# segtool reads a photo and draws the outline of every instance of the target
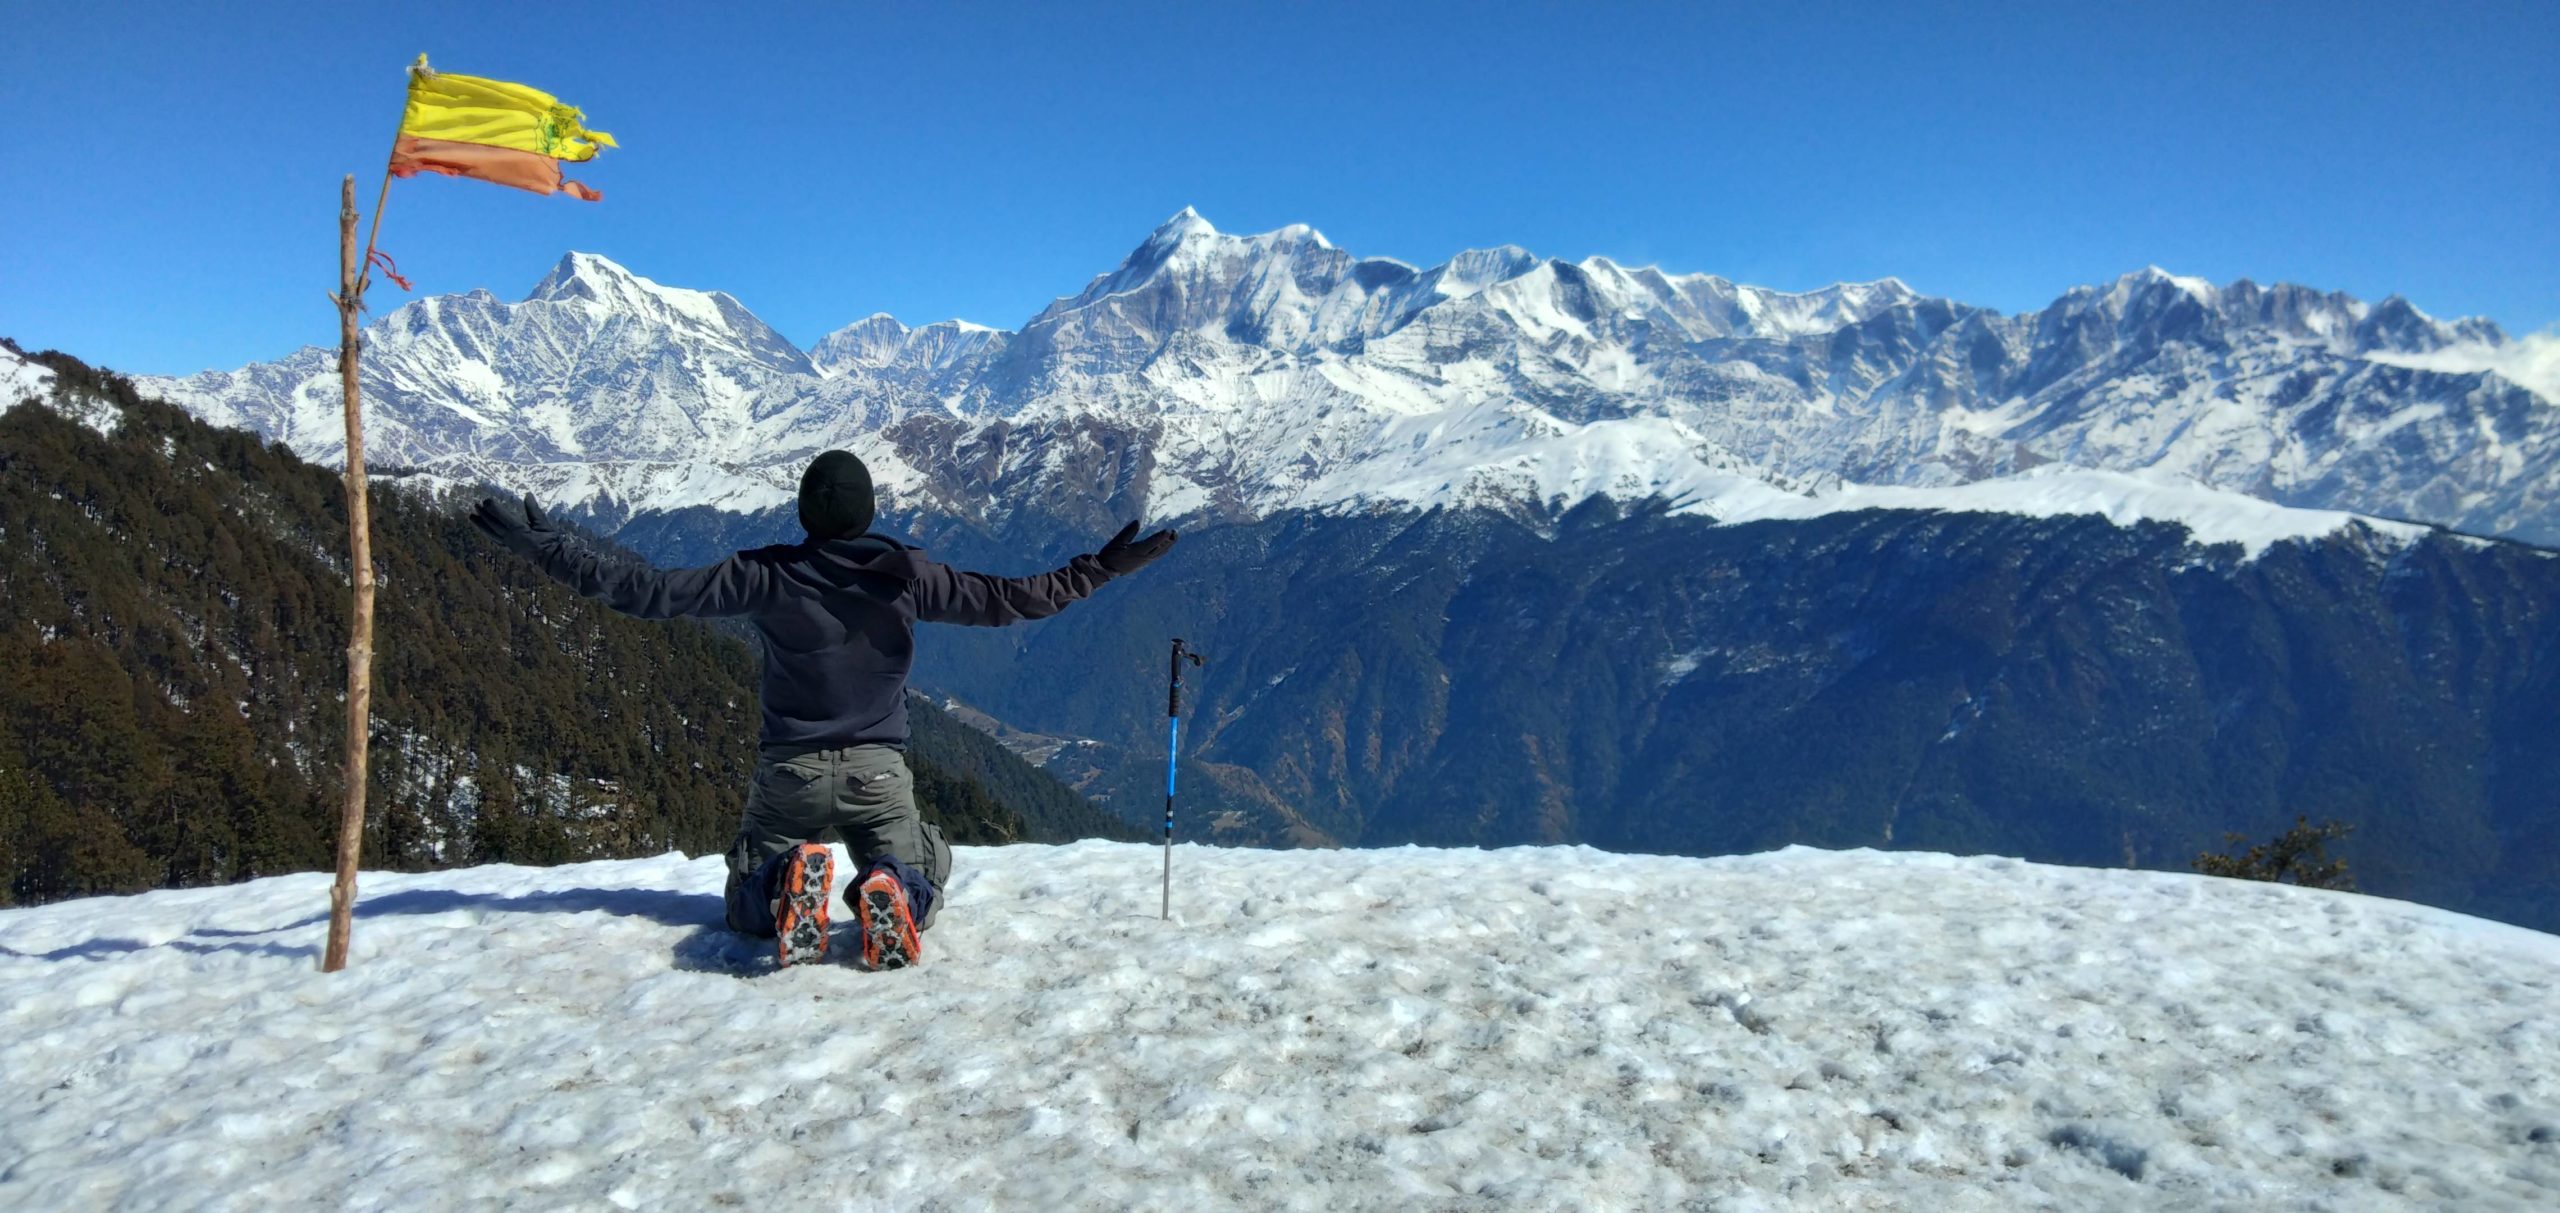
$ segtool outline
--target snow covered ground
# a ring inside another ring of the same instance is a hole
[[[764,952],[719,930],[717,860],[652,860],[367,877],[351,971],[319,975],[325,876],[0,912],[0,1205],[17,1208],[775,1207],[1070,1208],[2374,1208],[2555,1209],[2560,1193],[2560,939],[2384,900],[2166,874],[2066,869],[1999,859],[1803,850],[1707,861],[1556,850],[1278,852],[1180,850],[1175,924],[1157,922],[1154,849],[1093,843],[961,850],[957,883],[921,970],[872,975],[838,964],[770,973]]]
[[[42,396],[49,392],[53,373],[50,369],[30,362],[4,347],[0,347],[0,412],[29,397]]]

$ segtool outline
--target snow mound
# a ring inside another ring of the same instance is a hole
[[[1157,921],[1156,851],[1131,845],[966,849],[923,969],[871,975],[837,964],[771,973],[764,949],[721,931],[716,858],[367,876],[351,972],[319,975],[325,875],[0,912],[0,1204],[15,1207],[772,1207],[773,1197],[872,1207],[1027,1208],[1888,1208],[2550,1208],[2560,1203],[2560,939],[2379,899],[2169,874],[2067,869],[1993,858],[1799,850],[1708,861],[1585,850],[1264,852],[1184,848],[1176,858],[1176,923]]]

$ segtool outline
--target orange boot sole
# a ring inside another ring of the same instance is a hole
[[[860,922],[864,966],[874,970],[898,969],[916,964],[922,960],[921,944],[905,889],[894,873],[884,868],[874,870],[860,884],[855,901]]]
[[[776,917],[779,964],[786,967],[823,960],[827,949],[832,866],[832,854],[822,844],[808,843],[799,845],[780,870],[779,906]]]

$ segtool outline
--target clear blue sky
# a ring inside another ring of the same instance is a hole
[[[879,309],[916,323],[954,316],[1010,328],[1118,262],[1156,223],[1188,204],[1230,232],[1309,222],[1352,251],[1429,265],[1465,247],[1514,242],[1550,256],[1601,255],[1788,289],[1895,275],[1924,291],[2014,311],[2149,263],[2214,279],[2292,280],[2536,331],[2560,316],[2560,4],[1918,4],[1794,5],[851,3],[816,5],[235,5],[17,3],[0,39],[0,333],[135,372],[231,367],[330,340],[337,179],[356,172],[368,206],[399,111],[403,64],[423,50],[446,69],[524,81],[562,95],[624,144],[576,174],[607,192],[598,206],[437,178],[396,185],[383,242],[426,293],[485,288],[517,298],[567,249],[598,251],[669,284],[728,290],[801,344]]]

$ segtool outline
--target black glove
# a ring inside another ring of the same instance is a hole
[[[557,532],[557,527],[540,510],[529,494],[524,496],[520,504],[503,502],[496,498],[486,498],[472,511],[471,520],[475,525],[505,547],[521,555],[529,555],[539,549],[541,539]]]
[[[1096,558],[1110,574],[1116,577],[1136,572],[1165,554],[1176,542],[1177,534],[1170,530],[1163,530],[1133,542],[1141,524],[1133,519],[1096,554]]]

